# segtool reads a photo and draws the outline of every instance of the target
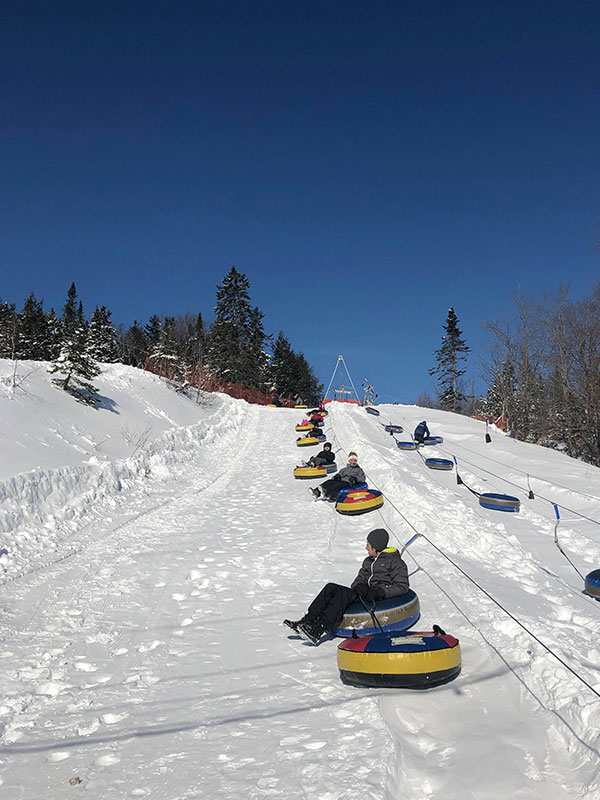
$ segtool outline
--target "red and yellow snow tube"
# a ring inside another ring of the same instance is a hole
[[[456,678],[461,670],[461,653],[458,639],[445,633],[423,632],[404,632],[397,634],[383,634],[347,639],[338,646],[337,661],[341,679],[346,684],[362,687],[378,687],[424,689],[444,684]]]
[[[384,499],[381,491],[366,488],[347,492],[345,496],[336,502],[335,508],[338,513],[346,515],[357,515],[369,512],[375,510],[383,505]]]
[[[313,426],[312,424],[308,423],[306,425],[298,424],[294,427],[297,432],[300,432],[312,430]]]

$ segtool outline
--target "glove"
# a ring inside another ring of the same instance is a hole
[[[351,487],[356,485],[358,482],[356,477],[354,476],[349,476],[347,480],[348,483]]]
[[[364,599],[370,602],[374,602],[385,598],[385,592],[383,588],[379,587],[369,587],[364,597]]]
[[[358,598],[365,598],[370,590],[367,584],[359,584],[353,588]]]

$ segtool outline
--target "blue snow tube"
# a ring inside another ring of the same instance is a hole
[[[597,600],[600,600],[600,569],[596,569],[588,574],[585,579],[585,592]]]
[[[492,493],[482,493],[479,497],[479,503],[483,508],[508,512],[518,512],[520,509],[520,500],[516,497],[504,494]]]
[[[438,445],[442,444],[443,442],[443,437],[439,436],[430,436],[423,441],[423,445],[427,446]]]
[[[438,470],[452,470],[453,466],[453,462],[451,460],[439,458],[426,458],[425,461],[426,466],[431,469]]]
[[[378,416],[380,415],[380,411],[371,407],[365,407],[367,412],[368,413],[373,415]]]
[[[400,450],[407,451],[413,451],[417,449],[417,444],[413,442],[405,441],[398,441],[397,446]]]
[[[354,635],[365,636],[381,633],[381,629],[387,633],[406,630],[414,625],[420,619],[420,602],[414,591],[410,590],[406,594],[389,598],[375,602],[373,612],[381,628],[374,621],[370,613],[360,601],[348,606],[338,627],[333,631],[336,636],[349,637]],[[367,607],[374,605],[367,602]]]
[[[403,431],[403,427],[399,425],[392,424],[388,424],[384,426],[385,431],[389,433],[402,433]]]

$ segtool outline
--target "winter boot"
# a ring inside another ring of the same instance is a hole
[[[303,619],[295,621],[289,620],[287,619],[283,620],[283,624],[288,627],[296,633],[298,633],[298,625],[304,622],[305,618],[301,618]]]
[[[299,622],[296,631],[304,639],[310,642],[314,645],[318,645],[321,637],[324,631],[322,625],[317,622],[305,621],[307,622]]]
[[[314,495],[315,499],[320,499],[321,497],[321,492],[319,487],[311,487],[310,490],[313,495]]]

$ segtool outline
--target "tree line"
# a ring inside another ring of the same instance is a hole
[[[200,313],[171,316],[152,315],[145,325],[136,319],[128,328],[113,323],[109,309],[98,305],[87,320],[74,282],[69,288],[65,305],[59,317],[53,308],[44,312],[43,303],[32,292],[19,312],[14,304],[0,300],[0,357],[18,360],[50,361],[49,371],[56,375],[55,382],[84,402],[95,402],[95,387],[90,382],[100,371],[99,362],[120,363],[143,368],[150,359],[164,369],[180,388],[185,388],[190,374],[205,371],[218,379],[267,393],[274,392],[282,397],[301,398],[309,404],[317,404],[324,390],[303,354],[294,350],[282,330],[275,339],[265,332],[262,311],[251,303],[248,278],[233,266],[217,288],[215,318],[207,328]]]

